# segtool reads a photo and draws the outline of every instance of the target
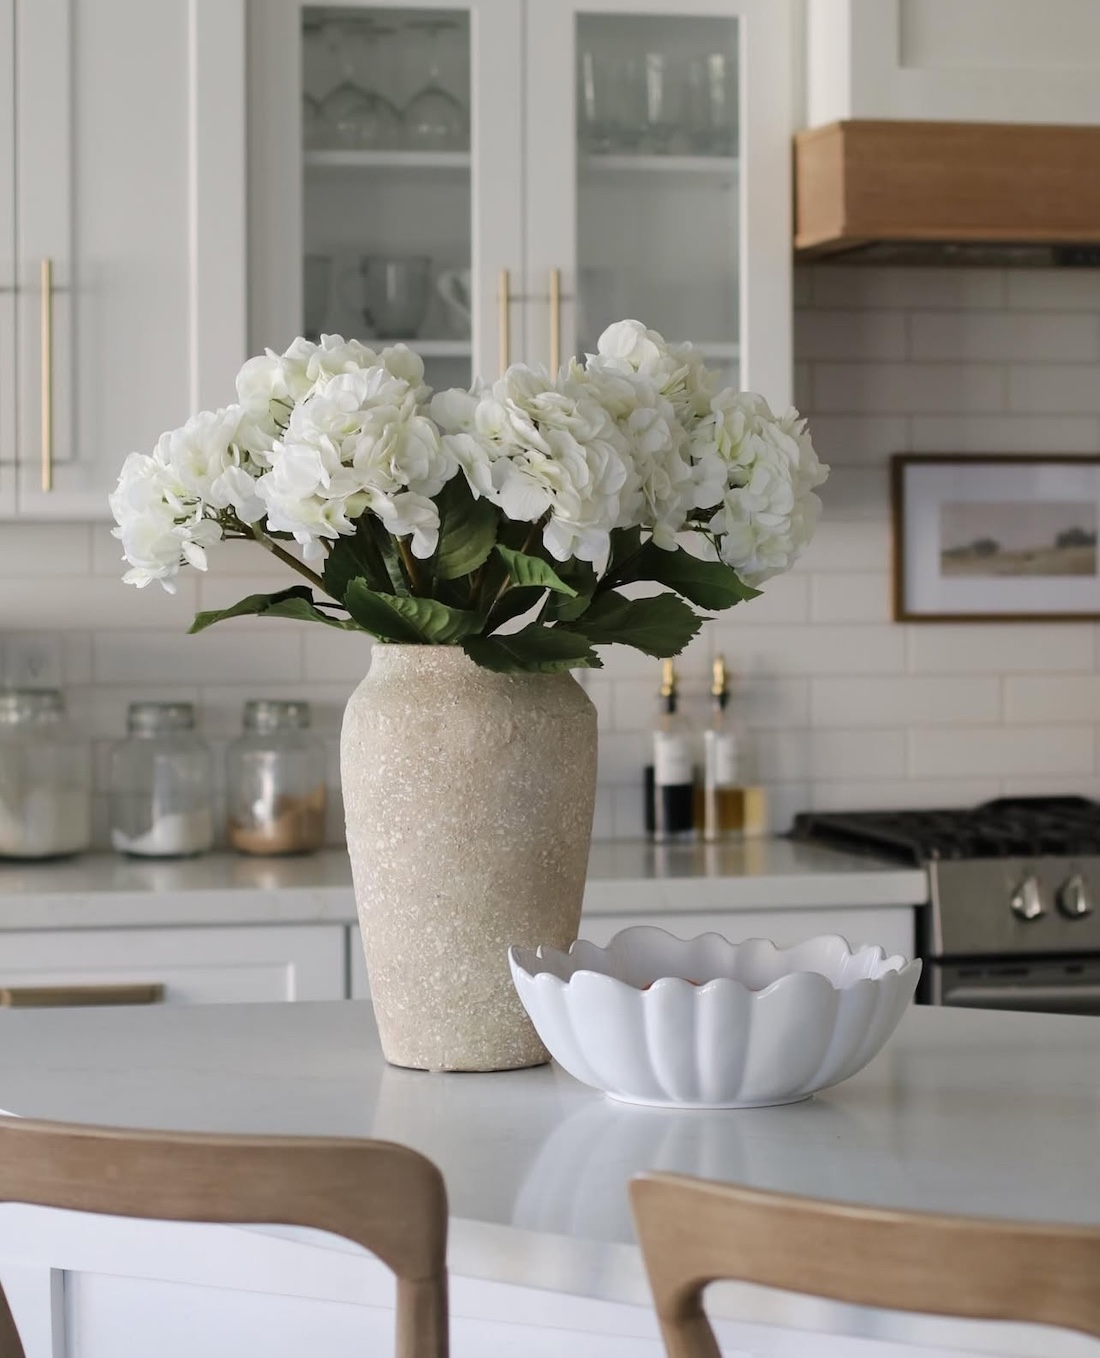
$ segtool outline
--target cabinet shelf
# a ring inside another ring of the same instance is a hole
[[[632,173],[688,174],[725,180],[736,178],[740,164],[737,157],[621,154],[601,154],[583,155],[580,159],[581,169],[589,173],[617,172]]]
[[[470,171],[471,157],[469,152],[389,150],[325,149],[305,151],[304,156],[305,167],[313,169],[382,169],[395,171],[410,170],[432,170],[458,172]]]

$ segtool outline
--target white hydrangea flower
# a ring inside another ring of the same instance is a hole
[[[670,344],[656,331],[647,328],[638,320],[623,320],[607,328],[599,338],[596,355],[589,355],[586,366],[589,370],[626,374],[634,372],[650,379],[659,393],[669,401],[681,423],[687,428],[708,412],[714,389],[714,376],[706,367],[701,355],[689,344]]]
[[[720,555],[748,584],[757,584],[791,567],[811,539],[821,507],[814,489],[825,481],[829,471],[818,459],[804,422],[793,408],[777,418],[761,396],[727,389],[714,398],[710,415],[701,422],[693,440],[692,453],[699,464],[724,468],[727,484],[719,507],[707,525],[716,538]]]
[[[271,530],[291,533],[311,558],[323,554],[322,541],[354,532],[354,520],[367,510],[377,514],[388,531],[399,537],[412,535],[412,550],[419,558],[431,555],[438,541],[439,516],[432,499],[458,470],[457,460],[443,445],[436,424],[421,411],[423,366],[418,357],[401,345],[381,356],[386,360],[365,368],[353,368],[320,382],[292,409],[285,433],[272,449],[269,469],[257,483]]]
[[[660,393],[650,375],[630,369],[590,362],[584,367],[575,362],[570,365],[566,389],[579,391],[600,403],[613,417],[627,449],[628,474],[621,495],[620,515],[614,527],[649,527],[655,543],[668,551],[676,547],[676,536],[695,504],[694,469],[686,454],[687,437],[669,400]]]
[[[171,593],[175,591],[175,577],[184,563],[206,570],[205,548],[224,536],[217,514],[230,510],[245,525],[262,519],[265,507],[257,494],[258,469],[239,441],[243,412],[239,405],[196,414],[181,428],[163,433],[152,454],[131,453],[124,464],[117,488],[108,499],[118,525],[112,532],[122,541],[124,556],[133,566],[123,579],[142,587],[156,579]]]
[[[610,414],[595,397],[576,384],[572,389],[551,379],[546,370],[514,365],[495,383],[468,393],[448,393],[433,402],[432,413],[447,431],[442,441],[463,471],[474,494],[497,504],[512,521],[535,522],[549,515],[543,534],[544,545],[556,560],[580,559],[596,563],[605,559],[610,547],[609,533],[620,517],[620,496],[629,474],[628,449]]]

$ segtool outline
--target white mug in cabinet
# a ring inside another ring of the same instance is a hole
[[[464,337],[469,335],[472,317],[471,294],[471,271],[467,269],[445,269],[440,272],[436,281],[436,289],[445,306],[450,330]]]

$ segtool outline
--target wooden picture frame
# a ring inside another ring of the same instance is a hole
[[[1031,622],[1094,621],[1100,619],[1100,455],[1018,454],[897,454],[890,460],[893,537],[893,618],[905,622]]]

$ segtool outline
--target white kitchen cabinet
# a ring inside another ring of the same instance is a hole
[[[788,0],[442,0],[428,7],[401,0],[314,6],[295,0],[252,0],[249,11],[250,95],[250,346],[282,348],[298,333],[336,332],[378,343],[406,340],[424,356],[433,386],[496,377],[508,360],[555,364],[590,347],[607,322],[632,314],[674,338],[692,339],[730,381],[761,390],[779,407],[791,398],[789,64]],[[469,270],[469,316],[455,302],[456,274]],[[419,116],[426,86],[435,99],[434,120]]]
[[[244,0],[0,0],[0,437],[0,485],[0,513],[32,518],[88,519],[109,517],[106,500],[127,452],[150,449],[160,433],[203,405],[225,403],[244,353],[245,163]]]
[[[931,0],[806,0],[806,121],[812,127],[843,119],[929,119],[1032,123],[1100,123],[1100,6],[1091,0]]]
[[[0,937],[0,987],[87,987],[150,983],[163,985],[165,1004],[258,1002],[344,999],[346,991],[346,930],[342,925],[334,925],[274,927],[109,929],[80,931],[4,932]]]

